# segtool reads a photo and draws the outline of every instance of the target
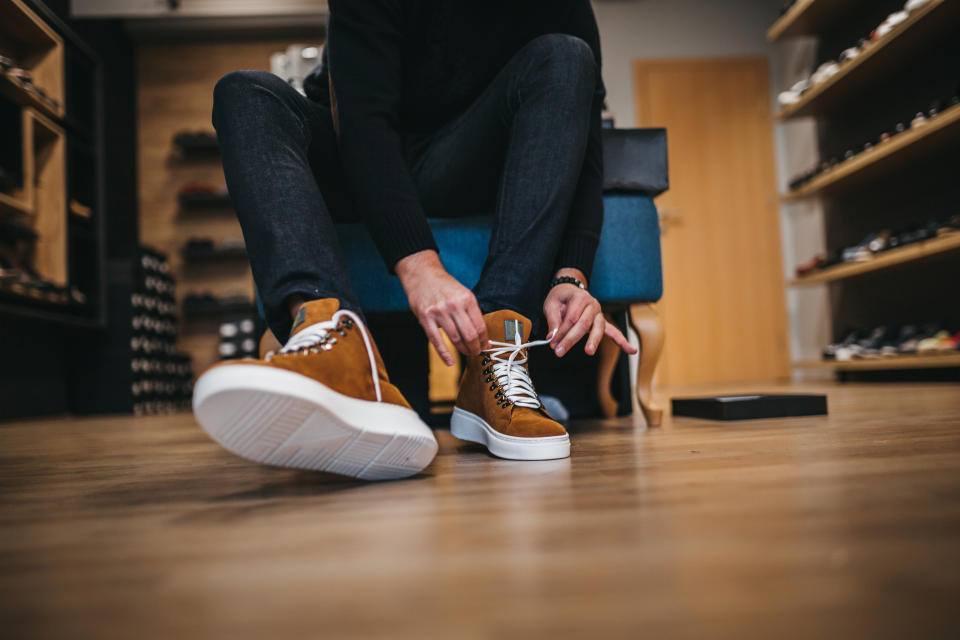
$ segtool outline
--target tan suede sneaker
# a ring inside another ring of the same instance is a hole
[[[492,454],[502,458],[522,460],[543,460],[569,457],[570,439],[564,427],[552,419],[542,405],[528,374],[526,350],[531,347],[546,345],[550,340],[527,342],[532,326],[529,320],[516,312],[505,310],[486,314],[484,318],[491,346],[480,355],[468,357],[451,421],[451,434],[458,438],[485,445]]]
[[[278,466],[325,471],[370,480],[390,479],[411,476],[429,465],[439,448],[431,429],[423,423],[388,377],[378,351],[360,317],[348,310],[340,310],[337,299],[323,299],[305,303],[299,310],[289,342],[278,351],[267,351],[262,359],[229,361],[214,366],[199,378],[194,388],[193,405],[196,419],[212,438],[228,450],[250,460]]]

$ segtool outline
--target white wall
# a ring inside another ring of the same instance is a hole
[[[803,41],[769,44],[765,37],[767,29],[776,19],[784,0],[592,0],[600,31],[608,106],[613,111],[619,128],[636,126],[631,65],[635,59],[763,56],[769,58],[771,74],[771,109],[775,109],[774,95],[811,70],[813,52],[812,43]],[[788,318],[791,329],[791,352],[794,359],[818,358],[821,347],[829,340],[829,311],[826,289],[788,290]],[[785,278],[799,264],[824,248],[822,211],[816,200],[780,207]],[[790,177],[813,165],[817,158],[815,130],[811,120],[774,125],[779,188],[783,192]]]

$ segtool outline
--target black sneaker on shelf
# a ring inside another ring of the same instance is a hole
[[[860,342],[862,350],[859,356],[863,358],[880,358],[883,354],[883,347],[893,342],[899,334],[899,327],[890,327],[882,326],[873,330],[869,336],[864,340]]]
[[[174,146],[187,153],[196,152],[215,152],[219,151],[219,145],[215,133],[204,131],[183,131],[176,134],[173,138],[173,142]]]
[[[822,355],[824,360],[831,360],[836,359],[838,350],[842,348],[847,348],[855,344],[860,339],[862,334],[859,330],[855,330],[848,333],[841,341],[833,343],[824,348]]]

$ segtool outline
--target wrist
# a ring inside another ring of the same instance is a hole
[[[586,276],[581,270],[574,268],[561,268],[556,271],[553,277],[552,281],[562,278],[572,278],[582,283],[584,288],[587,288],[588,284]]]
[[[404,257],[397,262],[394,266],[394,271],[402,283],[416,276],[429,274],[430,272],[444,271],[441,261],[437,252],[431,249],[417,252]]]

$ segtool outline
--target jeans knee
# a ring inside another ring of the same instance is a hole
[[[597,65],[593,51],[583,39],[571,35],[555,33],[540,36],[531,41],[530,45],[543,62],[542,72],[552,79],[575,86],[579,83],[592,86],[596,83]]]
[[[259,93],[256,89],[270,86],[278,82],[284,84],[282,79],[269,72],[257,70],[240,70],[227,73],[218,80],[213,91],[213,106],[214,118],[226,108],[235,108],[240,104],[253,98]]]

